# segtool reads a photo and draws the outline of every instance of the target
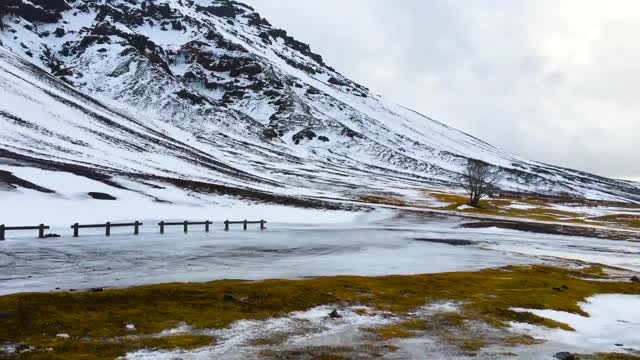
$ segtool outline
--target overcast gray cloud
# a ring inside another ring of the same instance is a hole
[[[285,28],[298,39],[307,42],[340,72],[394,101],[417,110],[505,149],[532,159],[588,171],[607,176],[640,179],[640,104],[637,100],[640,86],[640,3],[634,0],[593,1],[575,0],[485,0],[481,1],[465,0],[246,0],[278,27]]]

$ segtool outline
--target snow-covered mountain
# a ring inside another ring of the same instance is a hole
[[[501,186],[511,190],[571,194],[592,198],[640,202],[640,187],[635,183],[610,179],[523,159],[425,116],[388,101],[337,72],[307,45],[274,27],[249,6],[230,0],[4,0],[0,6],[0,188],[35,191],[40,193],[59,192],[47,182],[48,176],[29,176],[31,168],[48,173],[68,172],[112,188],[142,194],[158,202],[172,202],[168,187],[185,193],[188,200],[199,197],[193,194],[227,195],[279,204],[331,207],[332,201],[381,192],[411,193],[427,186],[449,187],[469,158],[480,159],[502,168],[507,176]]]

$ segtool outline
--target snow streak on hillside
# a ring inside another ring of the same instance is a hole
[[[223,194],[267,203],[336,209],[336,201],[382,191],[409,194],[427,185],[448,187],[469,158],[482,159],[505,170],[504,188],[539,192],[568,193],[593,198],[640,201],[640,188],[634,183],[602,178],[584,173],[528,161],[384,99],[336,72],[306,45],[275,28],[248,6],[234,1],[176,0],[56,0],[7,0],[0,7],[0,186],[25,193],[68,198],[76,195],[55,190],[53,174],[33,176],[34,171],[20,171],[24,166],[54,173],[64,171],[106,188],[106,194],[120,189],[123,197],[139,196],[157,204],[178,203],[207,204]]]

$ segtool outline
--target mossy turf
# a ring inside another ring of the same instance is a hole
[[[586,355],[577,355],[576,358],[578,360],[636,360],[640,359],[640,356],[633,355],[629,354],[617,353],[596,353],[598,354]]]
[[[460,210],[460,207],[469,203],[469,199],[465,196],[458,194],[444,193],[425,191],[424,194],[448,205],[437,209],[455,211],[469,214],[482,215],[489,215],[540,221],[557,222],[572,224],[579,224],[596,225],[635,230],[640,229],[640,215],[620,214],[615,214],[603,216],[594,216],[578,211],[570,211],[555,209],[552,204],[558,203],[550,200],[546,201],[538,199],[526,199],[494,198],[481,200],[478,207],[468,207]],[[609,204],[605,202],[588,201],[584,200],[577,203],[587,206],[597,207],[611,205],[621,206],[619,204]],[[532,206],[529,208],[515,208],[511,206],[515,203],[526,204]],[[571,202],[576,203],[577,199]]]
[[[640,229],[640,215],[620,214],[612,214],[614,215],[609,215],[589,218],[590,221],[597,221],[601,222],[612,223],[616,225],[620,225],[628,227],[634,229]]]
[[[364,195],[362,196],[357,196],[356,200],[367,203],[378,204],[397,206],[409,206],[410,204],[394,195]]]
[[[196,329],[224,328],[240,319],[262,319],[281,316],[293,311],[300,311],[324,304],[364,305],[403,316],[427,303],[437,301],[455,301],[463,304],[459,314],[445,320],[454,324],[469,319],[476,319],[498,327],[504,327],[511,321],[522,322],[569,329],[567,325],[525,313],[510,311],[512,307],[566,311],[585,315],[577,303],[598,293],[640,294],[640,284],[589,280],[604,275],[598,267],[581,270],[570,270],[544,266],[510,267],[482,271],[405,276],[365,277],[332,277],[298,280],[274,280],[254,282],[228,280],[194,284],[178,283],[91,292],[26,293],[0,297],[0,344],[20,344],[33,347],[31,351],[10,355],[14,358],[45,359],[103,359],[114,358],[136,349],[153,348],[167,349],[197,347],[212,343],[216,340],[207,336],[159,337],[153,335],[184,323]],[[407,328],[422,326],[416,323],[401,329],[388,330],[379,334],[384,337],[405,336]],[[225,300],[225,294],[233,294],[234,301]],[[57,334],[69,334],[69,339],[60,339]],[[127,330],[126,324],[135,324],[135,330]]]

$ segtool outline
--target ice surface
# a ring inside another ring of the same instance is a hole
[[[286,278],[345,274],[364,275],[409,274],[478,269],[509,264],[536,262],[533,258],[488,251],[475,247],[464,248],[412,240],[425,235],[424,228],[368,224],[299,225],[270,223],[267,231],[261,232],[254,228],[244,233],[239,226],[228,232],[221,231],[221,223],[209,234],[195,227],[185,236],[179,228],[172,228],[164,235],[159,234],[156,226],[146,227],[140,237],[125,235],[132,230],[118,229],[111,238],[106,238],[97,231],[83,230],[79,238],[69,237],[70,229],[62,229],[67,235],[61,239],[36,240],[29,238],[12,238],[0,243],[0,294],[21,291],[81,288],[100,286],[119,286],[178,281],[204,281],[226,278],[249,279]]]
[[[375,212],[350,222],[329,224],[303,224],[269,223],[268,230],[261,232],[255,227],[244,233],[239,226],[225,233],[221,223],[216,223],[209,234],[194,226],[186,236],[179,227],[169,229],[165,235],[160,235],[154,220],[146,221],[140,236],[132,236],[129,229],[117,229],[109,239],[103,236],[101,230],[82,230],[80,238],[70,238],[70,228],[55,228],[50,231],[65,235],[58,239],[37,240],[27,234],[16,237],[12,234],[7,241],[0,242],[0,293],[62,289],[78,289],[102,286],[121,286],[178,281],[206,281],[225,278],[247,279],[298,278],[307,276],[412,274],[472,270],[514,264],[540,263],[552,257],[594,261],[638,271],[640,267],[639,245],[631,242],[533,234],[500,229],[466,229],[458,227],[462,220],[455,218],[389,218],[393,213]],[[475,242],[473,246],[453,246],[428,240],[463,239]]]

